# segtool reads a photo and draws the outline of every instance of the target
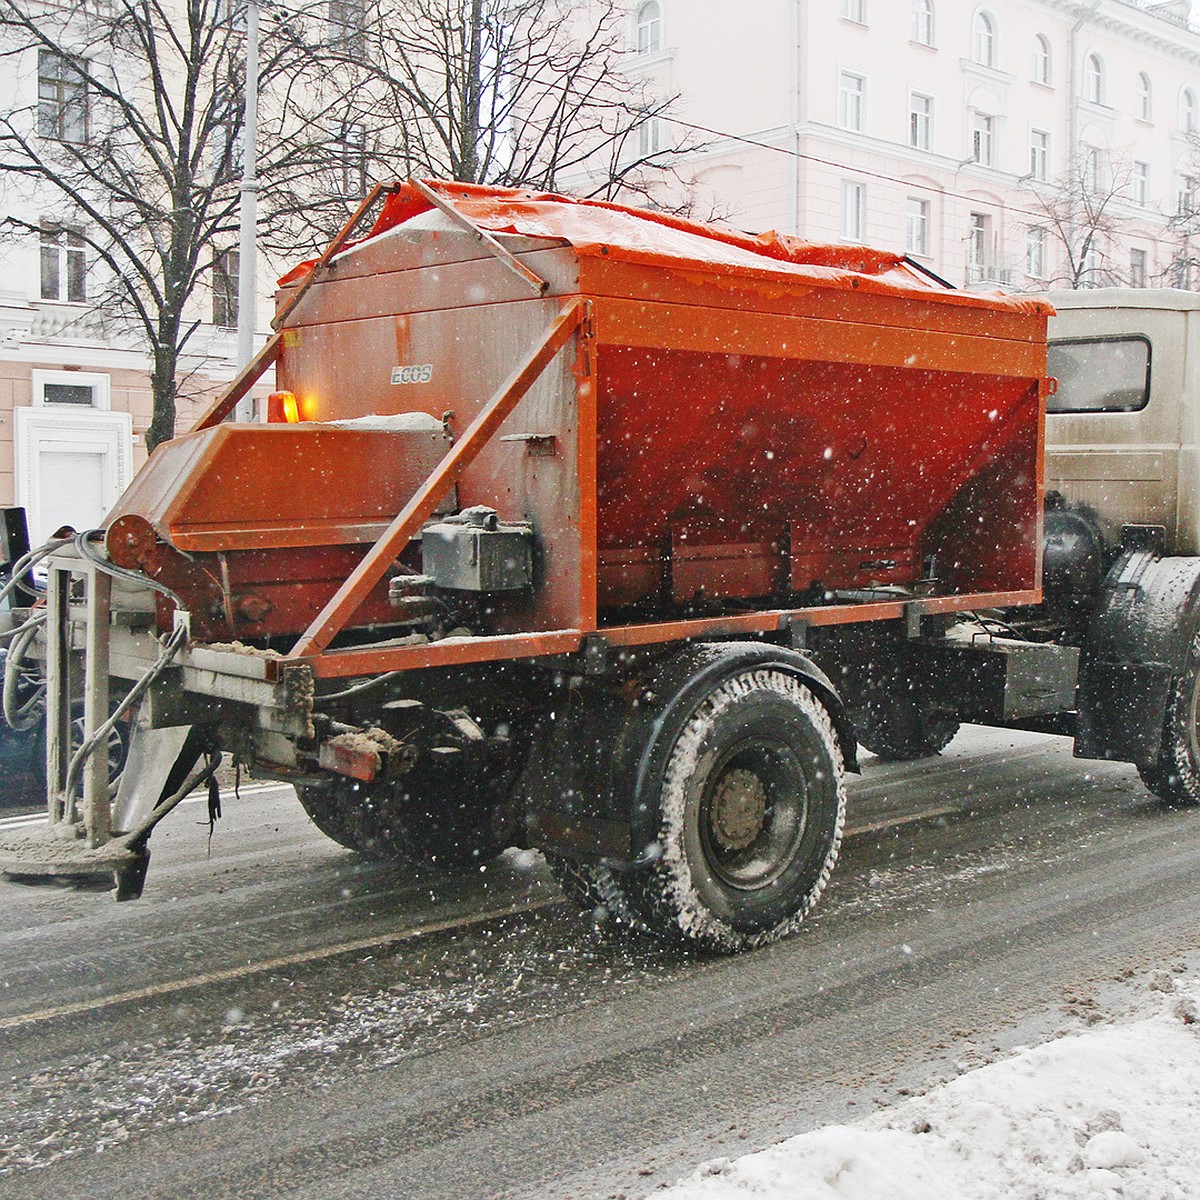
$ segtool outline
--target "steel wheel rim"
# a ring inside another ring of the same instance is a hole
[[[758,891],[776,882],[792,866],[808,825],[808,784],[799,758],[789,745],[764,738],[747,738],[728,749],[708,775],[699,804],[699,832],[706,861],[716,878],[725,886],[741,891]]]

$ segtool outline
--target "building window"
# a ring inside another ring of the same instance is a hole
[[[986,214],[974,212],[969,214],[968,251],[968,282],[978,282],[990,277],[992,269],[991,256],[991,217]]]
[[[1050,132],[1034,129],[1030,132],[1030,157],[1029,168],[1031,177],[1040,182],[1048,182],[1050,177],[1050,162],[1049,158],[1050,140]]]
[[[839,74],[838,119],[841,128],[852,131],[861,131],[863,127],[865,89],[865,80],[862,76],[843,71]]]
[[[933,46],[933,0],[913,0],[911,18],[911,37],[914,42],[929,46]]]
[[[1102,286],[1102,256],[1096,242],[1092,241],[1088,245],[1081,258],[1080,267],[1079,283],[1081,287],[1090,288]]]
[[[860,24],[865,24],[865,6],[866,0],[841,0],[841,14],[843,18]]]
[[[1050,42],[1044,35],[1035,35],[1033,46],[1032,77],[1033,82],[1045,85],[1049,85],[1051,81],[1050,62]]]
[[[40,290],[42,299],[80,303],[86,301],[86,250],[83,236],[79,231],[48,223],[42,223],[40,230]]]
[[[349,124],[343,130],[336,147],[336,153],[338,162],[340,194],[349,197],[360,197],[365,194],[367,186],[367,140],[365,127],[358,124]]]
[[[1181,131],[1187,134],[1195,133],[1197,129],[1197,100],[1195,91],[1189,87],[1183,89],[1180,99],[1180,118],[1179,122]]]
[[[236,328],[238,323],[239,275],[239,267],[240,257],[237,249],[228,249],[215,256],[213,266],[213,303],[212,320],[214,325],[229,328]]]
[[[37,129],[40,136],[74,144],[86,143],[88,130],[88,109],[86,79],[81,69],[67,57],[54,51],[43,49],[38,51],[38,96]]]
[[[928,256],[929,201],[908,197],[906,204],[906,252],[911,255]]]
[[[1146,121],[1151,120],[1151,85],[1149,76],[1141,71],[1136,77],[1136,111],[1138,119]]]
[[[329,0],[328,13],[329,43],[347,54],[358,55],[362,53],[364,46],[365,24],[365,0]]]
[[[1177,177],[1176,196],[1176,215],[1181,216],[1190,216],[1196,211],[1195,202],[1196,178],[1189,175],[1181,175]]]
[[[1095,104],[1105,104],[1105,69],[1101,57],[1096,53],[1091,53],[1086,58],[1084,64],[1084,93],[1085,99]]]
[[[645,159],[658,153],[661,148],[661,124],[656,116],[646,115],[638,126],[638,149],[639,157]]]
[[[861,242],[864,238],[865,214],[865,185],[855,182],[843,182],[842,224],[842,237],[850,241]]]
[[[1084,190],[1090,193],[1100,192],[1102,179],[1101,160],[1101,153],[1099,149],[1092,147],[1084,147],[1082,151],[1081,176],[1081,184]]]
[[[33,369],[31,373],[33,407],[50,406],[54,407],[89,408],[105,411],[110,410],[110,377],[106,374]]]
[[[1038,279],[1045,279],[1045,230],[1039,227],[1035,227],[1028,230],[1026,252],[1026,271],[1029,276]]]
[[[971,156],[973,161],[982,165],[991,166],[994,160],[995,117],[977,112],[972,113],[972,133]]]
[[[932,129],[933,97],[916,93],[910,93],[910,119],[909,140],[912,147],[930,151],[932,143]]]
[[[641,55],[658,53],[661,49],[661,9],[656,0],[649,0],[637,10],[637,52]]]
[[[1133,163],[1131,185],[1132,200],[1138,205],[1144,207],[1148,205],[1149,201],[1150,163],[1138,160]]]
[[[1138,288],[1146,288],[1147,270],[1147,255],[1145,249],[1133,248],[1130,252],[1130,267],[1129,278],[1130,286]]]
[[[988,67],[995,67],[997,58],[996,45],[996,27],[995,20],[990,13],[982,12],[976,14],[973,26],[972,47],[973,60],[978,64]]]

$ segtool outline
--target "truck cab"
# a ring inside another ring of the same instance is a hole
[[[1200,408],[1193,399],[1200,395],[1200,294],[1175,290],[1112,288],[1051,293],[1056,312],[1049,325],[1048,374],[1057,380],[1057,392],[1047,402],[1045,465],[1046,490],[1093,513],[1108,545],[1118,545],[1125,525],[1157,526],[1164,530],[1163,551],[1176,556],[1200,554]]]

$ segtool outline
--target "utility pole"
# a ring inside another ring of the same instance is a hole
[[[256,238],[258,185],[256,172],[258,107],[259,33],[259,15],[258,0],[246,0],[245,83],[241,182],[239,186],[240,212],[237,361],[239,369],[246,366],[253,357],[256,326],[256,289],[257,261]],[[254,419],[255,402],[248,397],[237,405],[234,415],[236,421],[250,421]]]

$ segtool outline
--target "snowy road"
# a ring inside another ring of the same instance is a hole
[[[807,929],[787,943],[731,961],[687,958],[599,933],[560,901],[538,857],[518,854],[469,879],[417,878],[358,863],[311,828],[286,790],[258,789],[228,803],[206,860],[207,827],[192,804],[157,834],[146,898],[135,905],[60,889],[0,887],[0,1161],[22,1197],[141,1193],[146,1196],[637,1197],[719,1155],[732,1156],[827,1122],[850,1119],[1016,1043],[1085,1024],[1109,984],[1199,945],[1200,813],[1154,807],[1129,768],[1074,761],[1058,739],[966,731],[939,760],[905,767],[873,763],[851,787],[852,831],[830,889]]]

